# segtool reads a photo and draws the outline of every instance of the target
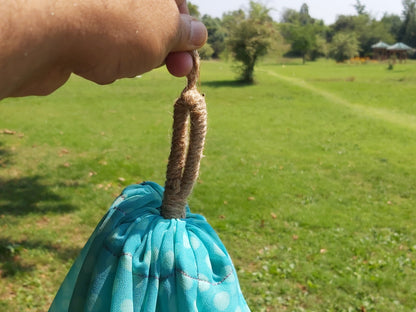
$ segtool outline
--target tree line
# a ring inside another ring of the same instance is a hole
[[[254,67],[259,58],[272,51],[277,55],[289,57],[301,57],[303,62],[315,60],[320,57],[332,58],[339,62],[358,56],[363,57],[372,57],[372,51],[371,46],[379,41],[383,41],[390,44],[397,42],[402,42],[416,49],[416,0],[402,0],[403,9],[401,15],[385,13],[380,19],[374,18],[367,10],[360,0],[356,0],[354,7],[356,11],[354,15],[339,15],[334,23],[330,25],[325,25],[324,21],[311,17],[308,6],[305,2],[299,10],[287,9],[282,13],[279,21],[274,21],[270,15],[271,9],[257,1],[250,1],[247,10],[240,9],[226,13],[220,18],[207,15],[201,15],[197,6],[191,3],[188,4],[191,15],[201,19],[207,27],[208,33],[208,42],[200,51],[201,57],[206,59],[213,58],[226,58],[230,55],[241,64],[240,68],[240,78],[247,82],[253,82]]]

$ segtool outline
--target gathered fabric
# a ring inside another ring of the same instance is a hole
[[[161,214],[161,210],[164,188],[153,182],[144,183],[128,186],[114,202],[95,230],[67,275],[50,308],[49,312],[61,312],[65,311],[78,312],[84,311],[93,312],[149,312],[153,311],[162,312],[188,311],[213,312],[219,311],[242,312],[250,311],[242,294],[235,269],[230,257],[218,236],[203,216],[191,213],[186,205],[186,217],[181,219],[165,219]]]

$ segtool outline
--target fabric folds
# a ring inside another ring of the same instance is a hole
[[[188,206],[186,219],[164,219],[160,214],[164,189],[156,183],[145,182],[141,184],[128,186],[114,202],[107,213],[100,222],[67,275],[50,308],[49,312],[62,312],[66,311],[77,312],[85,311],[92,312],[149,312],[153,311],[162,312],[188,311],[213,312],[219,311],[244,312],[250,311],[242,294],[235,269],[224,246],[213,229],[201,215],[191,213]]]

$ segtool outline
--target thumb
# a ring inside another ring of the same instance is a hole
[[[204,45],[207,39],[207,30],[204,24],[196,19],[186,14],[181,14],[178,32],[177,39],[173,47],[171,52],[188,51],[200,48]]]

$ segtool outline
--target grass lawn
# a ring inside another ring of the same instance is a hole
[[[191,210],[204,215],[220,235],[235,263],[243,291],[252,311],[415,311],[416,303],[416,87],[416,63],[397,64],[393,70],[387,70],[387,64],[336,64],[328,60],[303,65],[266,62],[256,69],[257,84],[249,86],[236,83],[231,64],[212,61],[202,63],[201,90],[206,94],[209,116],[209,126],[206,147],[199,180],[190,199]],[[0,103],[0,311],[46,311],[62,280],[93,229],[120,191],[129,184],[149,179],[163,185],[170,141],[172,104],[185,84],[184,79],[171,78],[163,68],[137,78],[121,81],[109,86],[98,86],[75,77],[51,96],[8,99]]]

